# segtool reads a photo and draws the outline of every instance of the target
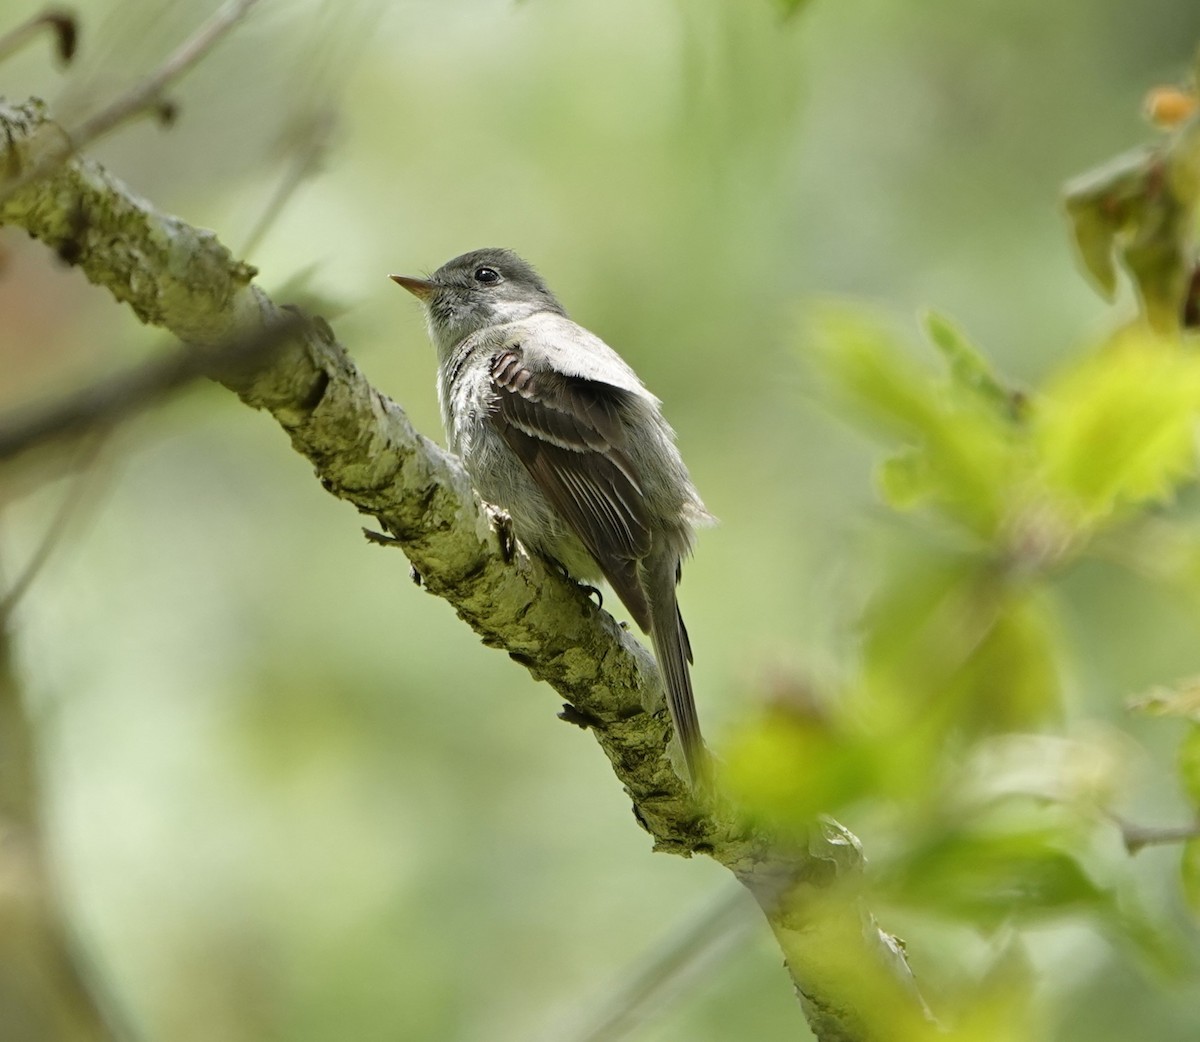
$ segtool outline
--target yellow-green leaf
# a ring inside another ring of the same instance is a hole
[[[1191,724],[1188,729],[1181,743],[1177,757],[1177,765],[1182,788],[1195,809],[1200,810],[1200,724]]]
[[[1048,386],[1036,412],[1035,441],[1045,486],[1067,515],[1083,526],[1106,516],[1121,506],[1170,498],[1178,484],[1195,474],[1195,431],[1200,408],[1200,355],[1185,350],[1179,343],[1130,333],[1099,353],[1068,369]]]
[[[968,339],[963,331],[946,316],[931,310],[925,313],[922,321],[929,339],[945,358],[951,378],[955,383],[977,395],[989,405],[994,407],[1007,419],[1017,418],[1022,398],[1002,383],[984,354]]]
[[[1195,915],[1200,916],[1200,838],[1194,838],[1185,842],[1183,846],[1180,865],[1182,889],[1188,904]]]
[[[897,510],[910,509],[930,492],[930,481],[924,454],[910,448],[901,451],[885,459],[877,469],[877,481],[884,499]]]
[[[1007,511],[1015,456],[1012,426],[1004,421],[994,406],[981,400],[977,392],[953,383],[950,388],[916,363],[901,344],[880,326],[847,311],[828,309],[819,317],[811,343],[817,348],[816,357],[849,416],[871,430],[907,447],[906,473],[884,474],[885,490],[898,493],[902,503],[919,498],[986,539],[993,536]]]
[[[782,829],[807,828],[819,813],[832,811],[870,790],[877,782],[872,759],[860,742],[819,718],[772,709],[759,720],[742,727],[725,748],[725,779],[731,792],[748,812]]]
[[[1107,301],[1115,297],[1117,286],[1116,252],[1118,236],[1132,219],[1139,201],[1146,193],[1148,171],[1158,158],[1158,149],[1142,148],[1118,157],[1070,182],[1065,188],[1065,206],[1072,226],[1073,240],[1084,268]]]

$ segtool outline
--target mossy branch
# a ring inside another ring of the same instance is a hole
[[[828,1042],[889,1038],[898,1023],[928,1023],[899,948],[862,913],[853,888],[863,860],[854,838],[832,823],[788,839],[760,834],[729,807],[702,807],[680,782],[667,755],[669,728],[656,667],[647,651],[573,585],[525,555],[508,562],[458,460],[415,431],[400,407],[370,385],[325,321],[309,317],[297,334],[254,366],[211,373],[250,406],[271,413],[326,490],[373,517],[404,551],[430,591],[447,600],[488,646],[502,649],[570,703],[572,722],[584,722],[599,742],[657,849],[680,854],[706,853],[728,867],[757,897],[778,939],[813,1031]],[[23,227],[134,311],[142,321],[166,329],[199,352],[276,327],[282,309],[252,282],[255,270],[234,258],[215,236],[156,210],[93,162],[79,156],[0,198],[0,224]],[[62,133],[36,100],[18,105],[0,103],[0,169],[14,183],[61,145]]]

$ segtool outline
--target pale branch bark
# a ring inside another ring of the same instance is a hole
[[[727,805],[701,806],[679,780],[667,755],[669,729],[656,667],[647,651],[576,587],[526,555],[506,563],[488,519],[457,460],[415,431],[400,407],[370,385],[324,321],[316,317],[257,370],[213,374],[249,405],[269,412],[313,466],[323,487],[370,516],[401,546],[430,591],[445,598],[487,645],[502,649],[571,704],[571,720],[587,722],[632,801],[635,816],[660,849],[686,856],[704,852],[729,868],[757,899],[778,939],[810,1025],[822,1042],[849,1042],[922,1037],[929,1023],[898,945],[863,913],[855,891],[863,856],[853,836],[831,822],[813,826],[803,837],[762,835]],[[199,349],[253,333],[276,321],[281,310],[251,281],[255,271],[232,257],[213,235],[159,212],[93,163],[77,157],[5,198],[0,189],[0,223],[22,227],[64,256],[146,322],[168,330]],[[0,105],[0,168],[19,178],[62,138],[38,102]]]

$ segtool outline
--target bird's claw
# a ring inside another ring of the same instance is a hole
[[[598,608],[603,609],[603,595],[601,590],[595,587],[585,583],[578,583],[579,587],[587,597],[595,596]]]

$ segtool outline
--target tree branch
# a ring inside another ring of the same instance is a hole
[[[822,1042],[849,1042],[934,1036],[898,945],[862,911],[855,889],[863,858],[856,840],[833,822],[814,826],[806,836],[764,836],[728,806],[701,807],[680,781],[667,758],[669,727],[656,668],[648,652],[572,584],[523,554],[509,564],[459,462],[415,431],[400,407],[371,387],[325,321],[316,318],[257,369],[213,374],[250,406],[268,411],[290,437],[293,447],[313,464],[324,488],[375,519],[401,546],[430,591],[448,600],[487,645],[502,649],[570,703],[574,719],[587,722],[632,801],[635,817],[654,839],[655,848],[686,856],[703,852],[728,867],[756,897],[777,937],[813,1030]],[[89,160],[75,159],[7,197],[0,195],[0,224],[19,225],[77,263],[85,275],[131,307],[138,317],[200,347],[251,335],[276,321],[281,310],[251,283],[253,269],[235,260],[213,235],[157,211]],[[0,106],[0,169],[29,170],[42,141],[55,133],[39,102]]]
[[[79,150],[127,120],[161,103],[164,89],[192,68],[240,21],[257,0],[228,0],[190,37],[181,44],[157,69],[71,132],[69,136],[74,149]]]
[[[101,436],[80,448],[68,489],[47,525],[37,546],[27,562],[7,589],[0,589],[0,629],[4,629],[21,599],[31,587],[61,542],[72,520],[93,489],[93,481],[96,462],[105,439]]]
[[[1110,818],[1120,831],[1121,838],[1127,852],[1132,856],[1149,846],[1166,845],[1186,842],[1200,837],[1200,822],[1182,826],[1153,826],[1143,825],[1128,821],[1115,814],[1109,814]]]
[[[265,356],[298,331],[301,320],[296,314],[283,312],[279,320],[255,332],[204,350],[186,347],[152,358],[147,362],[107,378],[45,406],[16,409],[0,418],[0,464],[48,441],[91,434],[102,434],[117,423],[199,377],[255,364],[256,356]]]

